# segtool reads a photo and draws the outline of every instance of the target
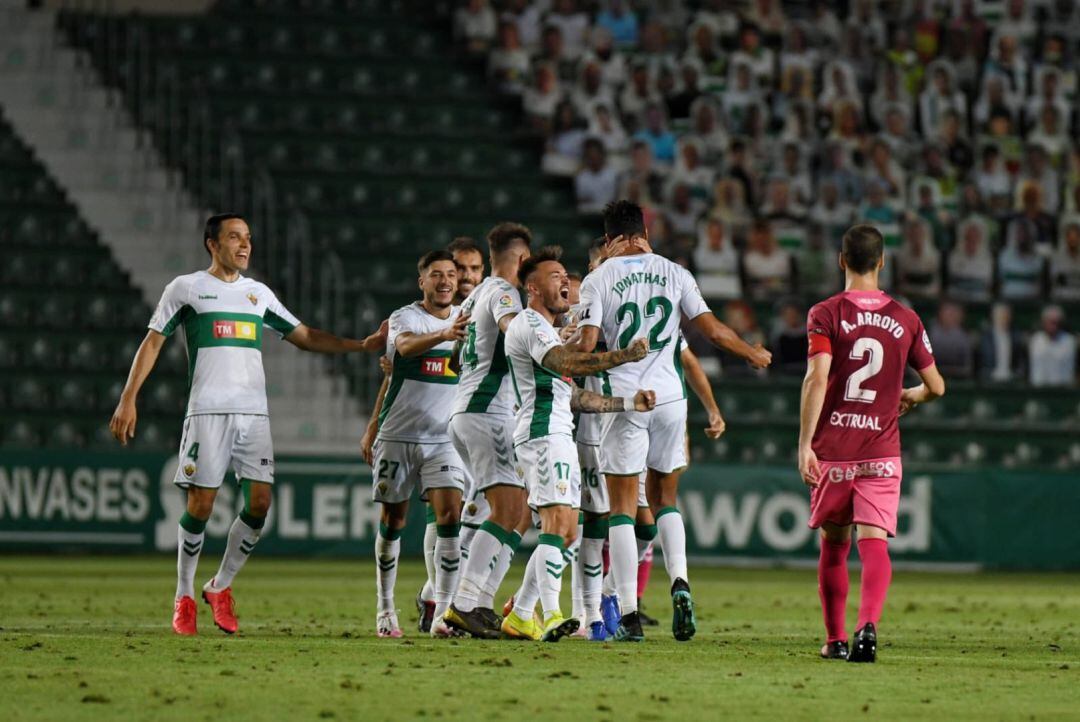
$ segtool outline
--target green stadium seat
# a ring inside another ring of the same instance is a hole
[[[61,344],[55,338],[53,334],[46,336],[39,336],[32,339],[29,344],[24,358],[32,367],[40,369],[59,369],[64,367],[64,356]]]
[[[20,447],[35,447],[40,445],[42,437],[40,431],[32,424],[26,420],[22,419],[18,419],[12,423],[7,428],[2,439],[3,444],[7,446]]]

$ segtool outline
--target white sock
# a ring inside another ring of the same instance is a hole
[[[470,555],[462,573],[457,591],[453,599],[454,606],[464,612],[472,611],[477,605],[485,583],[496,565],[501,548],[509,535],[507,531],[490,521],[486,521],[477,532],[470,547]]]
[[[247,524],[238,516],[231,525],[227,541],[227,547],[220,566],[212,581],[214,590],[220,590],[230,587],[236,575],[244,565],[260,536],[261,529],[256,529]]]
[[[638,537],[635,537],[637,544],[637,557],[638,563],[643,562],[648,551],[653,544],[653,539],[642,539]]]
[[[637,611],[637,549],[633,521],[628,515],[613,515],[609,523],[609,548],[611,573],[619,600],[620,611],[624,615]]]
[[[582,583],[583,605],[585,612],[585,618],[581,621],[586,625],[602,619],[600,612],[600,603],[602,580],[603,559],[602,554],[604,539],[584,537],[581,542],[579,553],[579,567],[582,573]],[[578,573],[577,567],[574,573]]]
[[[572,568],[571,593],[572,605],[572,616],[580,621],[584,626],[586,615],[584,601],[583,573],[582,569],[581,556],[583,525],[579,524],[577,530],[577,536],[572,545],[567,550],[572,556],[571,560]]]
[[[439,529],[439,534],[435,546],[434,555],[436,560],[435,587],[435,599],[436,603],[435,616],[437,618],[446,612],[457,586],[461,562],[460,551],[460,541],[457,524],[451,524]]]
[[[376,570],[378,597],[378,612],[391,612],[395,611],[394,598],[394,589],[398,567],[398,561],[400,550],[400,530],[393,530],[388,532],[394,539],[385,539],[384,534],[385,529],[381,528],[375,543]]]
[[[462,559],[467,561],[472,541],[479,527],[471,526],[467,526],[463,524],[460,533],[461,555]]]
[[[554,614],[561,613],[560,604],[563,571],[566,566],[562,538],[557,535],[546,534],[542,533],[534,554],[538,559],[534,569],[540,594],[540,600],[545,622]]]
[[[423,552],[427,575],[426,579],[420,594],[422,601],[433,601],[435,598],[435,581],[436,577],[435,554],[435,550],[437,534],[436,525],[434,522],[430,522],[425,525],[425,532],[423,540]]]
[[[602,594],[605,596],[612,596],[616,594],[616,590],[614,581],[614,577],[609,566],[608,573],[604,575],[602,582]]]
[[[535,570],[539,557],[535,550],[530,556],[524,574],[522,584],[514,595],[515,603],[512,611],[525,620],[532,618],[539,595],[539,590]]]
[[[517,531],[513,529],[506,544],[501,547],[495,566],[485,582],[478,598],[477,607],[489,609],[494,609],[494,599],[511,565],[514,556],[520,544],[522,537]]]
[[[194,598],[194,579],[205,536],[205,521],[201,521],[191,518],[185,513],[178,528],[178,559],[177,566],[178,580],[176,594],[176,599],[186,596]],[[196,524],[201,524],[204,530],[197,533],[190,532],[182,525],[189,519]]]
[[[663,553],[666,569],[673,584],[677,578],[689,582],[688,577],[686,551],[686,535],[683,520],[678,510],[673,507],[666,507],[658,513],[656,521],[658,529],[658,535]]]

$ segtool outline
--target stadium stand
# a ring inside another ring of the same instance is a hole
[[[111,443],[107,423],[151,311],[102,243],[86,226],[59,187],[0,114],[0,245],[5,256],[0,278],[0,402],[6,410],[0,423],[0,444],[10,447],[48,446],[82,448]],[[186,362],[182,344],[172,344],[154,373],[152,392],[147,396],[140,433],[151,447],[176,445],[186,396]]]
[[[912,300],[949,368],[950,396],[943,405],[904,422],[913,464],[1080,465],[1080,403],[1054,385],[1075,385],[1076,368],[1037,370],[1050,355],[1030,349],[1077,342],[1068,325],[1080,318],[1072,259],[1080,259],[1080,227],[1075,220],[1080,155],[1075,142],[1077,13],[1057,19],[1057,7],[993,3],[937,4],[938,14],[908,18],[902,8],[855,1],[844,16],[822,3],[648,3],[610,2],[407,3],[390,0],[222,0],[204,17],[151,17],[62,12],[59,24],[70,42],[91,52],[95,63],[206,205],[252,200],[223,188],[229,173],[206,173],[241,156],[243,173],[270,176],[278,195],[277,220],[305,214],[318,248],[333,248],[345,262],[349,314],[383,315],[412,296],[415,251],[465,233],[480,237],[495,219],[514,218],[532,226],[541,242],[559,242],[580,256],[585,241],[599,232],[594,209],[615,195],[633,197],[646,207],[654,246],[694,270],[718,314],[748,339],[769,343],[779,363],[763,376],[707,354],[730,431],[716,443],[691,430],[695,458],[756,461],[793,459],[806,308],[839,284],[832,266],[839,231],[858,218],[882,224],[889,242],[892,291]],[[219,138],[198,170],[190,166],[193,138],[207,126]],[[364,399],[373,392],[369,377],[349,368],[353,392]]]

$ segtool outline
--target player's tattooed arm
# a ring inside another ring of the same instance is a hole
[[[650,390],[639,390],[634,397],[612,397],[588,391],[574,385],[570,403],[572,410],[587,413],[609,413],[629,410],[648,411],[655,407],[655,392]]]
[[[546,353],[543,360],[543,366],[564,376],[577,377],[589,376],[625,363],[640,360],[648,354],[648,343],[645,338],[636,339],[628,348],[608,352],[596,353],[585,353],[568,349],[564,346],[556,346]]]
[[[395,339],[395,346],[398,353],[405,357],[417,356],[447,341],[459,342],[464,339],[469,321],[469,315],[461,314],[452,324],[440,330],[422,334],[402,332]]]

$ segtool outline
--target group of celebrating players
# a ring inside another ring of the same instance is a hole
[[[467,238],[425,254],[418,263],[420,300],[396,310],[377,332],[362,340],[345,339],[302,325],[263,284],[242,276],[251,254],[250,230],[238,216],[215,216],[208,221],[203,241],[213,260],[210,269],[178,278],[168,285],[135,360],[111,426],[122,443],[135,435],[136,397],[168,335],[182,324],[188,342],[191,388],[175,482],[189,492],[179,527],[178,582],[172,627],[178,634],[196,634],[195,569],[216,492],[230,467],[243,490],[244,504],[231,528],[222,565],[201,591],[218,627],[230,634],[238,628],[230,585],[257,542],[270,503],[273,463],[260,350],[263,325],[306,351],[383,353],[387,373],[362,444],[382,513],[376,543],[379,637],[402,637],[394,600],[400,541],[413,491],[429,506],[424,545],[428,579],[417,598],[421,630],[433,635],[556,641],[571,634],[594,640],[643,641],[637,566],[656,538],[671,582],[673,637],[690,641],[697,628],[687,568],[686,533],[677,504],[678,478],[687,465],[687,384],[709,412],[708,436],[716,439],[725,428],[707,379],[681,336],[684,324],[717,347],[761,369],[772,361],[768,350],[748,344],[712,314],[688,270],[652,252],[640,207],[622,200],[604,209],[604,235],[590,246],[589,273],[581,282],[563,267],[557,246],[533,250],[529,229],[514,223],[497,224],[487,235],[491,276],[483,278],[484,254]],[[808,325],[810,355],[802,402],[798,468],[811,491],[811,527],[822,529],[819,588],[827,635],[823,658],[874,661],[877,624],[891,576],[886,537],[895,534],[901,475],[897,417],[945,392],[918,316],[877,289],[877,275],[884,263],[882,236],[873,226],[860,225],[846,233],[840,257],[848,289],[811,309]],[[863,566],[859,623],[849,648],[844,615],[848,588],[847,559],[854,525]],[[494,599],[525,533],[534,526],[541,532],[516,593],[497,615]],[[574,612],[565,618],[560,607],[562,578],[572,565]],[[910,364],[923,382],[903,389],[904,371]]]

